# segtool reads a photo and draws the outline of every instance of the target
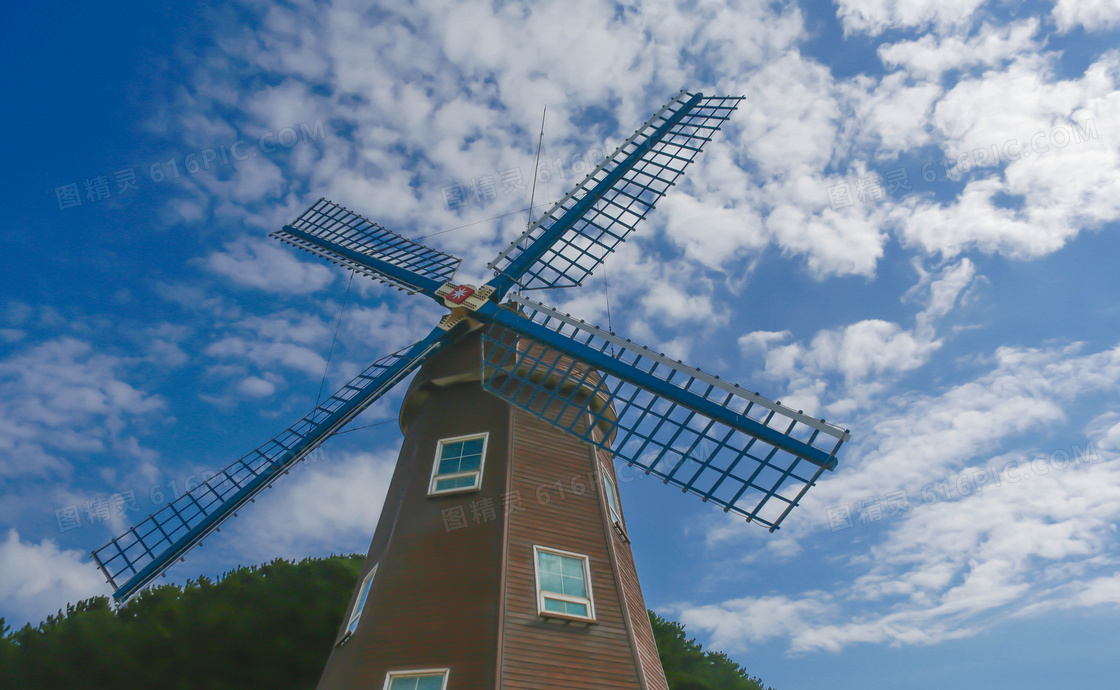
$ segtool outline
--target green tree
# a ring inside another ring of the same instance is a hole
[[[722,652],[706,652],[696,640],[686,638],[683,624],[670,621],[651,611],[650,618],[660,658],[671,690],[773,690],[763,685],[760,679],[751,677],[746,671]]]
[[[278,560],[263,566],[238,568],[215,583],[203,577],[182,588],[172,585],[149,588],[115,613],[104,596],[73,604],[35,627],[29,626],[3,637],[0,649],[0,685],[23,690],[49,689],[166,688],[180,689],[313,688],[325,663],[350,594],[360,570],[361,556],[303,560],[299,564]]]

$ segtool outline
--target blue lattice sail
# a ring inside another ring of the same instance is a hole
[[[706,97],[681,91],[517,239],[504,249],[489,266],[499,274],[508,276],[525,289],[572,287],[581,284],[596,268],[634,229],[678,179],[740,102],[742,97]]]

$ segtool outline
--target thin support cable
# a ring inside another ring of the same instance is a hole
[[[317,409],[321,400],[330,365],[336,345],[339,331],[348,303],[348,299],[351,289],[355,273],[351,268],[349,279],[345,293],[343,302],[334,332],[331,345],[325,365],[323,374],[317,396],[315,406]],[[316,450],[318,450],[321,460],[323,453],[321,446]]]
[[[609,332],[614,333],[611,315],[611,310],[609,296],[609,287],[606,267],[604,264],[603,269],[603,273],[604,291],[606,306],[607,323]],[[611,353],[612,357],[617,356],[612,343],[611,348]]]
[[[556,203],[556,201],[548,201],[534,206],[509,212],[481,220],[435,232],[413,238],[414,241],[417,241],[463,229],[469,227],[480,224],[525,212],[529,212],[531,217],[533,208],[542,207],[550,207]]]
[[[396,421],[396,418],[390,418],[369,424],[357,427],[345,429],[335,433],[336,436],[382,425],[386,424],[390,422]]]
[[[535,199],[535,191],[539,169],[539,159],[543,143],[543,139],[545,120],[547,112],[547,106],[545,106],[542,115],[542,122],[538,142],[538,148],[535,162],[532,188],[527,221],[527,230],[532,226],[532,211]],[[521,294],[521,286],[519,283],[518,288],[518,294]],[[528,237],[526,237],[526,244],[528,241]]]

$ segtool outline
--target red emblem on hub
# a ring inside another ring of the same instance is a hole
[[[470,297],[475,292],[473,288],[463,285],[455,288],[447,295],[446,299],[455,304],[460,304]]]

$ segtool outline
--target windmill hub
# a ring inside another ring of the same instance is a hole
[[[445,315],[438,324],[438,328],[449,331],[464,320],[469,322],[472,329],[483,324],[479,320],[469,318],[469,313],[474,312],[483,307],[494,293],[495,289],[488,285],[479,288],[469,284],[456,285],[451,282],[446,282],[434,292],[437,298],[441,298],[444,305],[452,310]]]

